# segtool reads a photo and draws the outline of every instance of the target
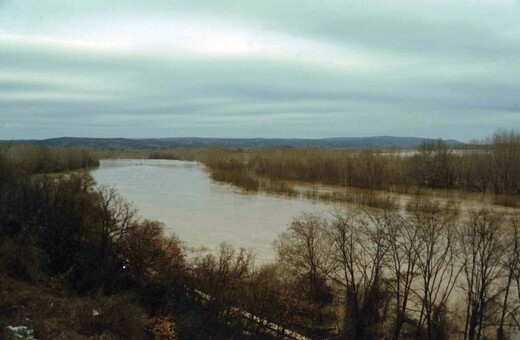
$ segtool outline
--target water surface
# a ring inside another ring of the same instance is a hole
[[[272,244],[280,232],[284,231],[293,218],[305,212],[312,213],[321,213],[331,209],[332,205],[314,202],[300,198],[279,197],[263,194],[244,193],[231,185],[213,182],[202,164],[194,162],[163,160],[102,160],[99,169],[92,171],[92,175],[98,184],[114,185],[123,197],[135,204],[143,218],[154,219],[165,223],[168,232],[174,232],[191,248],[207,247],[214,250],[220,242],[226,241],[237,247],[254,248],[258,263],[265,263],[275,259],[275,253]]]

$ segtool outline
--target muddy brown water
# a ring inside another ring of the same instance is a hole
[[[134,203],[143,218],[158,220],[166,224],[166,232],[178,235],[192,251],[204,253],[216,249],[219,243],[227,242],[236,247],[250,248],[254,250],[258,264],[268,263],[274,260],[276,256],[273,243],[280,233],[285,230],[293,218],[304,213],[325,213],[338,208],[355,209],[360,207],[350,203],[321,202],[305,198],[304,193],[309,190],[316,190],[320,192],[359,192],[359,189],[350,189],[293,182],[288,184],[301,194],[299,198],[271,195],[263,193],[247,193],[231,185],[213,181],[203,164],[196,162],[169,160],[101,160],[100,167],[90,172],[97,183],[114,186],[126,199]],[[421,196],[456,204],[462,212],[460,218],[463,220],[468,211],[483,208],[496,208],[507,214],[520,210],[494,205],[492,197],[462,192],[437,190],[421,192]],[[397,200],[402,209],[415,195],[380,192],[378,194],[389,195]]]
[[[190,248],[197,250],[207,249],[213,250],[222,242],[227,242],[236,247],[243,247],[255,249],[257,263],[268,263],[276,258],[273,242],[281,232],[285,230],[293,218],[303,213],[321,213],[330,210],[334,205],[316,202],[302,198],[291,198],[255,193],[246,193],[230,185],[212,181],[204,166],[200,163],[170,160],[102,160],[99,168],[90,172],[98,184],[110,185],[115,187],[123,197],[134,203],[143,218],[158,220],[165,224],[167,233],[175,232]]]

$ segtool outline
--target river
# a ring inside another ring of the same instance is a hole
[[[258,264],[270,263],[276,258],[273,242],[281,232],[285,230],[293,218],[303,213],[321,213],[332,209],[333,205],[315,202],[301,198],[291,198],[260,194],[245,193],[231,185],[213,182],[202,164],[195,162],[168,160],[102,160],[99,168],[90,172],[98,184],[114,186],[122,196],[135,205],[143,218],[158,220],[166,224],[166,233],[175,233],[191,250],[216,249],[220,243],[225,241],[236,247],[246,247],[254,250]]]

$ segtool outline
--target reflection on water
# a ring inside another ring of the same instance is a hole
[[[191,247],[197,248],[205,246],[213,250],[221,241],[226,241],[237,247],[254,248],[258,263],[265,263],[275,259],[275,254],[272,243],[280,232],[284,231],[292,219],[304,212],[320,213],[330,210],[333,206],[307,200],[271,196],[263,194],[245,194],[229,185],[213,182],[201,164],[193,162],[162,160],[104,160],[98,169],[92,171],[92,175],[98,184],[114,185],[126,200],[133,201],[143,218],[154,219],[164,222],[168,231],[173,231]]]

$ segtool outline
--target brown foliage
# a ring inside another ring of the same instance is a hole
[[[59,172],[84,168],[94,167],[99,165],[99,160],[86,149],[74,147],[68,148],[62,147],[58,148],[42,147],[31,145],[12,145],[5,151],[5,156],[8,162],[22,174],[48,173],[55,172]]]
[[[130,277],[137,282],[143,284],[147,284],[163,282],[177,278],[184,269],[185,265],[185,257],[184,248],[178,239],[174,235],[167,238],[164,237],[164,226],[161,222],[145,220],[139,223],[126,234],[121,244],[121,253],[124,260],[124,267]]]
[[[149,320],[147,324],[147,328],[148,332],[152,335],[155,340],[174,340],[178,338],[175,331],[175,324],[171,316],[156,316]]]

